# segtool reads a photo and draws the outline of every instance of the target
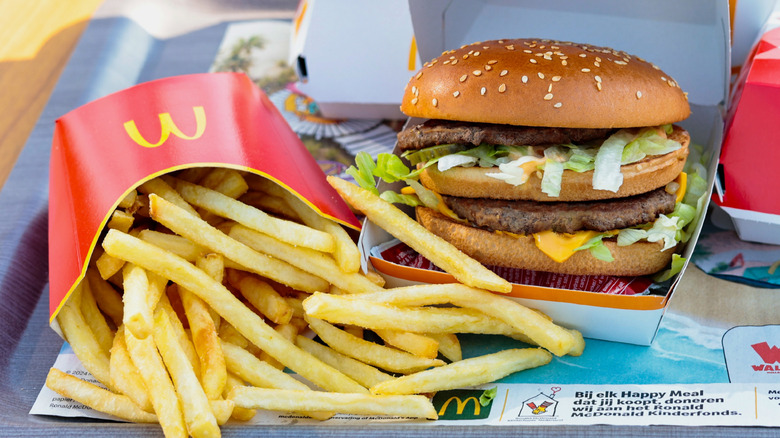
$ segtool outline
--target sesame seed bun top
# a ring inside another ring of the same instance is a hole
[[[473,43],[447,52],[427,63],[407,83],[400,111],[411,117],[429,118],[503,124],[576,128],[611,128],[651,126],[677,122],[690,116],[690,108],[685,94],[674,80],[655,65],[622,51],[583,44],[536,39],[508,39]]]

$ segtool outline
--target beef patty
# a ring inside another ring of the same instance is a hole
[[[557,128],[520,126],[452,121],[431,119],[423,123],[402,131],[398,135],[398,145],[401,150],[415,150],[441,144],[469,144],[477,146],[483,143],[501,145],[541,145],[575,143],[584,142],[604,137],[610,133],[611,129]]]
[[[507,231],[518,234],[529,234],[549,230],[561,233],[571,233],[581,230],[607,231],[629,227],[654,221],[659,215],[672,213],[675,207],[676,195],[667,193],[663,187],[653,191],[631,197],[614,200],[577,202],[548,202],[520,201],[443,196],[446,204],[460,217],[466,219],[475,226],[491,230]]]

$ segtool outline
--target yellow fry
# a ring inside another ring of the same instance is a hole
[[[277,240],[272,237],[240,225],[235,225],[230,229],[229,236],[257,251],[265,253],[272,257],[283,260],[332,284],[351,293],[360,293],[382,291],[382,288],[360,273],[347,273],[341,270],[334,258],[327,254],[305,248],[295,247]],[[319,291],[328,290],[325,288],[319,289]]]
[[[132,226],[134,220],[134,216],[128,213],[121,210],[115,210],[112,214],[111,218],[106,226],[112,229],[117,229],[124,232],[128,232]]]
[[[279,333],[287,339],[294,343],[299,331],[298,326],[288,323],[280,324],[274,327],[274,330]],[[262,360],[267,362],[274,367],[281,370],[285,369],[284,365],[279,362],[267,353],[262,350],[259,358]],[[328,362],[322,361],[326,363]]]
[[[391,375],[387,374],[372,366],[352,358],[337,351],[327,346],[317,342],[304,336],[298,335],[295,342],[298,346],[314,355],[324,362],[343,372],[367,388],[369,388],[379,383],[393,378]]]
[[[252,275],[246,275],[238,274],[238,271],[231,271],[227,278],[231,284],[238,289],[247,301],[271,321],[277,324],[285,324],[289,322],[293,315],[293,310],[282,296],[269,284]]]
[[[168,314],[169,321],[182,349],[183,349],[196,375],[200,376],[201,374],[199,358],[192,341],[177,313],[173,307],[168,297],[168,294],[175,295],[179,295],[179,287],[174,284],[168,289],[167,293],[162,295],[157,305],[156,310],[162,310]]]
[[[430,334],[426,334],[436,340],[439,345],[439,352],[445,357],[451,361],[454,362],[462,360],[462,349],[457,335],[453,333],[448,333]]]
[[[219,428],[210,406],[209,401],[186,355],[180,345],[171,325],[168,314],[163,309],[158,309],[154,315],[154,341],[172,380],[182,406],[182,409],[189,433],[194,437],[211,437],[220,436]]]
[[[245,387],[237,387],[232,390],[229,396],[237,405],[242,407],[280,411],[324,411],[328,410],[346,414],[367,415],[382,415],[434,419],[438,418],[436,411],[428,397],[417,395],[395,396],[381,396],[362,394],[332,393]]]
[[[263,180],[258,183],[265,192],[277,197],[282,198],[301,220],[307,225],[311,227],[331,234],[335,240],[336,247],[333,255],[337,262],[340,269],[346,273],[355,273],[359,271],[360,267],[360,254],[356,245],[353,240],[341,225],[322,216],[299,198],[277,184],[269,180]]]
[[[95,266],[100,274],[101,278],[108,279],[114,275],[121,270],[124,264],[124,261],[115,258],[108,255],[104,253],[95,261]]]
[[[552,356],[548,351],[538,348],[528,348],[524,349],[510,349],[487,355],[466,359],[433,369],[423,371],[380,383],[371,388],[371,392],[375,394],[410,394],[434,392],[480,385],[495,381],[515,372],[544,365],[550,362]]]
[[[119,203],[117,207],[126,209],[132,207],[134,204],[138,195],[138,194],[135,190],[131,190]]]
[[[325,281],[279,260],[260,253],[232,239],[223,233],[195,216],[189,215],[183,210],[155,195],[150,195],[150,213],[153,218],[178,234],[215,252],[219,253],[252,271],[260,275],[287,285],[299,290],[308,291],[323,290],[328,285]]]
[[[321,293],[315,293],[303,302],[304,308],[308,316],[319,318],[338,324],[352,324],[372,329],[402,330],[417,333],[467,333],[498,334],[511,336],[519,332],[504,322],[472,309],[425,307],[399,307],[382,303],[361,300],[359,295],[340,296]]]
[[[110,369],[108,352],[102,349],[95,336],[84,319],[80,310],[75,303],[66,302],[56,317],[65,338],[84,367],[95,379],[107,387],[111,388],[109,368]]]
[[[207,400],[218,425],[223,425],[227,423],[232,416],[235,409],[235,404],[232,400],[220,399]]]
[[[88,281],[82,281],[80,285],[81,290],[80,297],[80,309],[85,320],[90,327],[102,349],[107,352],[111,349],[113,342],[114,332],[109,326],[104,316],[100,311],[93,295]]]
[[[504,293],[510,292],[512,288],[511,284],[456,248],[448,242],[429,231],[391,203],[368,191],[337,177],[328,176],[327,180],[349,204],[364,214],[374,223],[408,245],[427,258],[436,265],[452,275],[460,282],[472,286]]]
[[[124,310],[123,325],[134,334],[137,339],[143,339],[151,334],[153,325],[153,308],[149,307],[150,298],[149,293],[150,288],[148,278],[143,268],[127,263],[123,269],[123,283],[124,291],[123,296]]]
[[[206,249],[183,237],[177,235],[164,233],[157,231],[147,229],[141,231],[138,236],[140,239],[165,249],[191,262],[195,262],[200,257],[207,252]]]
[[[256,410],[239,407],[235,406],[231,414],[231,418],[240,421],[250,421],[256,414]],[[233,388],[241,386],[245,386],[243,381],[232,373],[228,373],[227,376],[226,383],[223,394],[226,397]]]
[[[118,392],[127,396],[139,407],[143,410],[149,412],[154,412],[145,384],[132,361],[129,355],[125,341],[124,328],[123,326],[117,330],[110,353],[110,377],[112,385]]]
[[[376,329],[375,332],[385,343],[413,354],[417,356],[434,359],[438,356],[439,346],[437,341],[426,335],[415,333],[405,332],[389,329]]]
[[[125,328],[125,340],[128,352],[146,387],[150,389],[148,393],[156,415],[166,437],[187,437],[188,434],[180,402],[167,370],[157,349],[152,335],[142,340],[134,337],[130,331]]]
[[[280,240],[295,246],[300,246],[326,252],[333,252],[335,248],[334,238],[328,233],[294,222],[273,217],[258,209],[213,190],[183,181],[177,181],[175,186],[185,200],[214,214],[231,219],[250,228],[275,237]]]
[[[181,197],[177,191],[161,178],[156,178],[142,184],[138,189],[140,192],[150,196],[153,194],[163,198],[181,208],[191,215],[198,217],[199,216],[195,209]]]
[[[356,337],[322,320],[311,317],[306,317],[311,329],[327,344],[336,351],[366,363],[390,372],[407,373],[414,372],[434,366],[440,366],[444,364],[442,360],[419,357],[406,352],[370,342]]]
[[[223,194],[232,198],[237,198],[244,194],[249,188],[247,183],[240,172],[233,169],[225,168],[214,168],[200,181],[200,185]]]
[[[207,305],[196,295],[184,288],[179,288],[180,294],[189,325],[193,344],[200,362],[200,376],[203,389],[209,399],[217,399],[223,392],[227,374],[225,361],[215,326]]]
[[[46,386],[61,395],[70,398],[95,410],[109,414],[127,421],[145,423],[157,423],[157,417],[153,414],[142,410],[127,396],[116,394],[63,372],[55,368],[51,368],[46,378]]]
[[[339,392],[362,391],[363,387],[353,380],[301,350],[270,327],[257,315],[239,301],[228,289],[188,262],[168,252],[128,235],[110,229],[103,242],[104,249],[113,255],[144,267],[165,277],[194,292],[251,342],[274,357],[290,369],[325,389]]]
[[[90,289],[100,310],[110,318],[115,327],[121,326],[123,319],[123,307],[122,296],[113,287],[109,282],[102,278],[96,269],[88,268],[86,278],[89,283]]]
[[[444,284],[440,285],[420,285],[387,290],[385,294],[360,295],[360,299],[398,305],[418,305],[452,304],[461,307],[475,309],[499,319],[525,335],[535,344],[543,347],[557,355],[576,354],[584,349],[584,340],[579,332],[568,330],[555,324],[546,316],[515,301],[486,291],[457,284]]]

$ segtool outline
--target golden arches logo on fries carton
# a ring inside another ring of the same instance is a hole
[[[338,195],[325,181],[325,177],[315,161],[266,96],[244,74],[212,73],[166,78],[135,86],[89,103],[61,117],[56,124],[51,155],[49,221],[50,315],[52,322],[68,295],[84,276],[90,257],[95,253],[100,233],[121,201],[140,184],[173,171],[189,168],[220,167],[252,172],[278,182],[325,216],[357,230],[359,222]]]

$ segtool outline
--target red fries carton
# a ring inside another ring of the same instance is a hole
[[[172,171],[193,167],[225,167],[256,173],[277,182],[325,216],[357,230],[360,224],[349,208],[326,181],[322,170],[264,93],[245,74],[211,73],[166,78],[138,85],[89,103],[66,114],[57,121],[53,139],[50,170],[49,232],[50,322],[55,326],[55,316],[69,294],[83,278],[103,228],[120,201],[141,183]]]
[[[777,171],[777,145],[780,141],[780,127],[777,122],[780,112],[780,28],[776,28],[763,34],[754,47],[743,68],[734,89],[728,115],[722,153],[720,158],[721,178],[716,195],[712,198],[731,218],[739,237],[744,240],[775,244],[780,244],[780,197],[776,196],[780,189],[780,178]]]

